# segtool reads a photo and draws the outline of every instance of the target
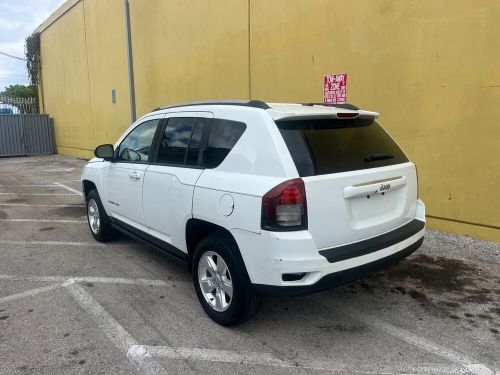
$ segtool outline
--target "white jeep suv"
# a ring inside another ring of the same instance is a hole
[[[352,105],[292,104],[269,104],[253,100],[188,103],[156,109],[135,122],[114,145],[100,145],[83,171],[82,182],[91,232],[98,241],[110,240],[116,230],[146,243],[189,266],[200,303],[211,318],[222,325],[234,325],[256,313],[261,295],[300,295],[347,283],[395,263],[415,251],[423,242],[425,222],[425,206],[418,198],[417,171],[396,143],[376,121],[378,113],[361,110]]]

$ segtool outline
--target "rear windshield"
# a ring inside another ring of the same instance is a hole
[[[408,162],[407,158],[399,147],[377,122],[372,119],[310,119],[306,120],[284,120],[276,122],[297,168],[299,175],[303,177],[380,167]]]

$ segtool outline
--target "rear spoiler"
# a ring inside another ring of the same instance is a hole
[[[311,119],[375,119],[379,117],[379,113],[369,111],[359,110],[355,112],[353,111],[338,112],[334,113],[322,113],[300,114],[284,114],[273,120],[280,121],[284,120],[291,121],[297,121]]]

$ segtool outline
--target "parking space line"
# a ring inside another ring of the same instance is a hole
[[[22,292],[0,298],[0,303],[7,302],[15,300],[24,298],[53,290],[62,286],[62,284],[60,283],[57,283],[53,284],[42,287],[32,289]]]
[[[68,283],[65,287],[71,295],[80,306],[92,319],[108,338],[122,354],[126,356],[129,360],[140,373],[145,374],[157,375],[162,374],[168,374],[165,370],[155,359],[150,356],[129,356],[128,351],[131,346],[137,345],[137,341],[81,286],[76,283]]]
[[[36,204],[16,203],[1,203],[0,201],[0,206],[4,206],[23,207],[62,207],[66,208],[77,207],[85,207],[85,205],[83,204]],[[74,194],[69,194],[72,195],[76,195]]]
[[[134,285],[141,286],[166,287],[171,287],[175,284],[177,286],[181,284],[191,285],[191,282],[186,282],[181,280],[169,281],[160,280],[140,279],[121,278],[88,276],[84,277],[72,276],[22,276],[0,275],[0,280],[23,281],[46,282],[63,282],[68,279],[71,279],[76,282],[86,282],[110,284]]]
[[[445,359],[465,369],[467,373],[481,375],[492,375],[495,373],[489,367],[453,350],[435,343],[423,337],[417,335],[403,328],[398,327],[375,317],[375,316],[363,313],[358,310],[343,306],[336,305],[334,309],[339,310],[356,319],[385,333],[395,337],[427,352]]]
[[[377,366],[377,371],[365,370],[336,362],[312,361],[302,364],[295,361],[285,360],[281,360],[270,353],[248,352],[240,352],[229,350],[221,350],[198,348],[161,346],[132,345],[128,352],[128,357],[138,357],[151,356],[161,358],[179,360],[232,363],[242,365],[255,365],[284,368],[292,368],[306,370],[326,371],[344,374],[345,373],[374,374],[398,374],[411,372],[413,374],[434,374],[439,373],[446,374],[462,372],[460,368],[452,367],[445,365],[437,364],[433,364],[426,367],[411,366],[411,370],[387,368]]]
[[[24,184],[16,185],[0,184],[0,187],[54,187],[54,184]]]
[[[78,194],[72,193],[26,193],[8,192],[0,192],[0,195],[9,195],[28,196],[75,196]]]
[[[80,191],[76,189],[72,188],[69,186],[63,184],[59,182],[54,182],[54,185],[61,187],[65,189],[78,195],[83,196],[83,193]]]
[[[43,276],[22,276],[0,275],[0,280],[21,281],[55,282],[56,283],[0,298],[0,302],[6,302],[27,297],[63,287],[68,291],[78,304],[92,319],[108,338],[132,364],[140,373],[157,375],[166,373],[165,369],[154,358],[161,358],[177,360],[232,363],[242,365],[255,365],[284,368],[295,368],[305,370],[327,371],[337,373],[382,374],[390,375],[404,373],[420,374],[453,373],[494,374],[486,365],[476,363],[465,356],[431,342],[410,332],[381,320],[349,308],[340,308],[349,315],[388,334],[396,337],[423,350],[442,357],[454,363],[453,365],[441,364],[425,364],[415,367],[408,364],[409,368],[378,366],[376,371],[370,369],[354,368],[350,365],[322,360],[311,360],[301,363],[295,360],[281,359],[270,353],[252,352],[182,347],[140,345],[79,283],[84,282],[121,284],[151,286],[172,286],[173,282],[158,280],[99,277]],[[179,280],[174,283],[179,284]]]
[[[0,219],[0,222],[32,222],[53,223],[85,223],[88,221],[86,220],[75,220],[59,219],[61,220],[55,219]]]
[[[98,242],[76,242],[54,241],[24,241],[4,240],[0,240],[0,244],[23,245],[27,246],[30,245],[54,246],[75,246],[96,247],[103,247],[107,246]]]

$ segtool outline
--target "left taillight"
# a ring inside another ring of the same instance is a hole
[[[262,229],[270,231],[291,231],[307,229],[307,203],[305,187],[303,180],[299,178],[286,181],[278,185],[265,194],[262,199],[261,224]]]

